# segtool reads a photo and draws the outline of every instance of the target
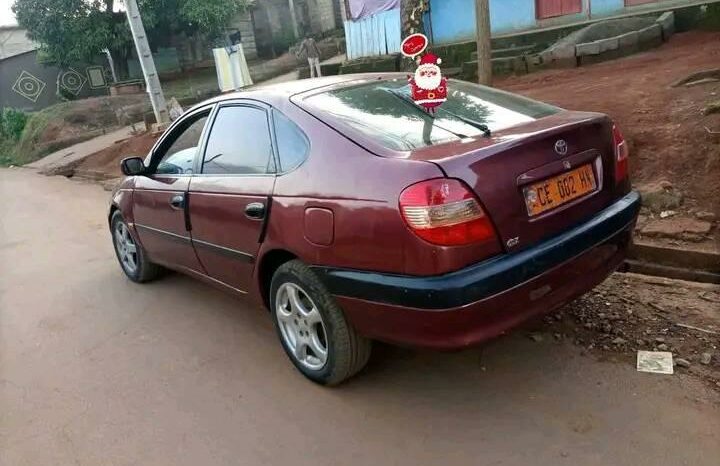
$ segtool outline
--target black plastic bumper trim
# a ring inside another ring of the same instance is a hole
[[[316,266],[312,267],[333,295],[351,297],[386,304],[432,310],[455,308],[481,300],[519,285],[601,244],[621,239],[627,242],[640,208],[640,197],[638,193],[631,192],[585,222],[563,233],[520,252],[498,256],[457,271],[440,276],[422,277]]]

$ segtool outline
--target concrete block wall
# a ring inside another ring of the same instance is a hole
[[[251,15],[248,12],[240,15],[231,22],[230,27],[231,31],[236,29],[240,31],[243,48],[244,53],[247,59],[253,59],[257,57],[257,52],[256,43],[253,24]]]
[[[317,34],[329,31],[335,29],[335,8],[333,0],[307,0],[309,11],[311,31],[315,34]]]
[[[641,29],[616,36],[585,43],[580,43],[575,46],[575,53],[578,66],[614,59],[659,46],[664,40],[668,40],[669,35],[665,36],[663,32],[663,24],[667,24],[668,30],[674,29],[674,21],[672,16],[663,15],[656,23]],[[673,21],[673,26],[670,26],[670,21]]]

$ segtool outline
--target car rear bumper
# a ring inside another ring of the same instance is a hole
[[[631,192],[587,221],[559,235],[520,252],[499,256],[446,275],[427,277],[420,277],[321,267],[313,267],[344,310],[349,320],[362,335],[401,344],[442,349],[456,349],[476,344],[498,335],[535,315],[551,311],[585,293],[601,282],[623,263],[640,206],[640,196]]]

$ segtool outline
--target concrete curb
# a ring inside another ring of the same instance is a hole
[[[720,252],[711,252],[674,248],[642,242],[634,242],[630,249],[626,263],[627,271],[686,280],[720,284]]]

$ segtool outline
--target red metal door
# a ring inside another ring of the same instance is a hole
[[[262,232],[270,212],[270,200],[275,180],[275,167],[267,114],[264,109],[255,106],[230,103],[219,107],[210,129],[200,173],[192,177],[189,190],[189,207],[192,242],[200,262],[210,277],[243,292],[250,290],[256,254],[262,241]]]
[[[187,223],[187,193],[196,157],[210,108],[191,113],[179,120],[163,137],[153,152],[147,175],[137,177],[133,197],[133,210],[134,224],[141,243],[153,261],[170,266],[177,266],[196,271],[202,271],[202,267],[193,249]]]
[[[542,19],[578,13],[582,12],[582,0],[536,0],[536,15],[538,19]]]

